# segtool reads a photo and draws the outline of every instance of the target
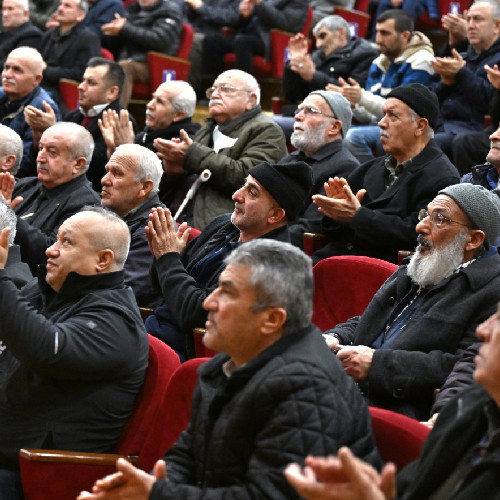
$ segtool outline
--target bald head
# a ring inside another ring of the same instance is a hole
[[[10,101],[22,99],[34,90],[42,80],[42,74],[45,64],[41,55],[37,50],[30,47],[19,47],[10,52],[6,60],[2,73],[2,86],[5,93]]]

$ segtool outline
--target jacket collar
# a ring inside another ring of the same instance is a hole
[[[241,115],[233,119],[223,123],[219,125],[219,131],[222,133],[227,135],[234,130],[240,127],[242,123],[250,120],[262,112],[260,104],[251,109],[246,111]],[[208,118],[207,122],[212,130],[214,129],[217,124],[213,118]]]

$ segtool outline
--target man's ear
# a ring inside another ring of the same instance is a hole
[[[272,307],[265,310],[265,315],[261,327],[261,334],[268,335],[276,333],[283,328],[287,318],[287,314],[284,308]]]
[[[464,251],[470,252],[474,252],[483,244],[485,237],[485,233],[480,230],[470,230],[467,241],[465,246]]]
[[[273,225],[281,221],[286,217],[286,213],[284,209],[278,206],[275,206],[270,210],[268,218],[268,224]]]
[[[77,157],[74,161],[74,163],[72,173],[76,176],[81,174],[87,163],[87,159],[84,157]]]
[[[108,89],[106,93],[107,102],[111,102],[117,99],[118,97],[119,91],[119,87],[116,85],[114,85],[109,88]]]
[[[147,197],[151,191],[153,187],[153,181],[150,179],[149,179],[145,181],[141,181],[142,185],[142,187],[139,193],[141,197]]]
[[[114,263],[114,252],[110,249],[104,249],[97,252],[96,272],[97,274],[106,272],[110,272],[112,267]]]
[[[16,156],[12,154],[8,155],[7,155],[4,162],[1,166],[1,171],[5,172],[10,171],[13,167],[16,161]]]
[[[177,111],[173,116],[172,121],[175,122],[181,121],[182,119],[186,118],[186,113],[182,111]]]

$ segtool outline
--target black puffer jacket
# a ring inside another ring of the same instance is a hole
[[[198,498],[219,500],[270,499],[274,500],[299,498],[282,473],[288,462],[302,462],[308,454],[324,456],[335,453],[341,445],[349,446],[356,455],[378,466],[379,460],[372,434],[369,414],[361,395],[328,348],[316,327],[309,327],[284,336],[242,367],[235,370],[228,380],[222,371],[222,365],[230,358],[221,353],[201,367],[199,381],[195,390],[190,424],[166,456],[168,481],[158,481],[154,484],[150,499],[155,500]]]

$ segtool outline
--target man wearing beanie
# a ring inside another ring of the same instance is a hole
[[[194,356],[193,331],[195,327],[204,327],[207,315],[202,306],[204,300],[217,285],[219,276],[224,269],[224,257],[240,244],[258,238],[266,238],[289,242],[288,223],[296,218],[309,198],[312,184],[312,168],[304,162],[293,162],[285,164],[262,163],[251,168],[243,186],[233,194],[234,212],[216,217],[200,234],[186,246],[188,232],[184,223],[176,233],[169,210],[153,209],[147,232],[150,248],[154,256],[153,280],[157,282],[165,303],[156,308],[154,314],[146,319],[146,330],[175,349],[182,360]]]
[[[426,87],[416,82],[393,90],[388,94],[384,107],[384,116],[379,122],[382,142],[386,155],[363,164],[355,170],[345,179],[335,178],[329,181],[327,196],[315,195],[313,201],[324,215],[322,232],[327,234],[329,243],[313,255],[314,262],[329,256],[350,254],[365,255],[397,263],[398,250],[415,248],[416,240],[415,226],[418,216],[418,212],[430,202],[440,189],[459,181],[459,173],[432,138],[432,129],[438,119],[437,97]]]
[[[464,350],[476,341],[475,328],[495,312],[500,295],[500,257],[493,243],[500,233],[500,199],[497,193],[469,184],[457,184],[444,189],[420,212],[417,226],[418,246],[408,265],[403,265],[389,278],[369,304],[362,316],[353,318],[325,333],[325,338],[332,349],[336,349],[346,372],[354,378],[370,404],[399,412],[420,420],[428,420],[433,400],[434,390],[440,388]]]
[[[347,148],[343,140],[351,124],[352,114],[350,103],[340,94],[332,91],[318,90],[310,93],[298,108],[295,114],[295,121],[291,138],[291,144],[298,149],[284,158],[279,163],[301,160],[309,164],[313,170],[313,186],[310,194],[325,194],[324,185],[330,177],[345,177],[360,164]],[[321,233],[321,222],[322,216],[311,198],[298,217],[289,226],[292,244],[302,248],[302,241],[304,232]]]

